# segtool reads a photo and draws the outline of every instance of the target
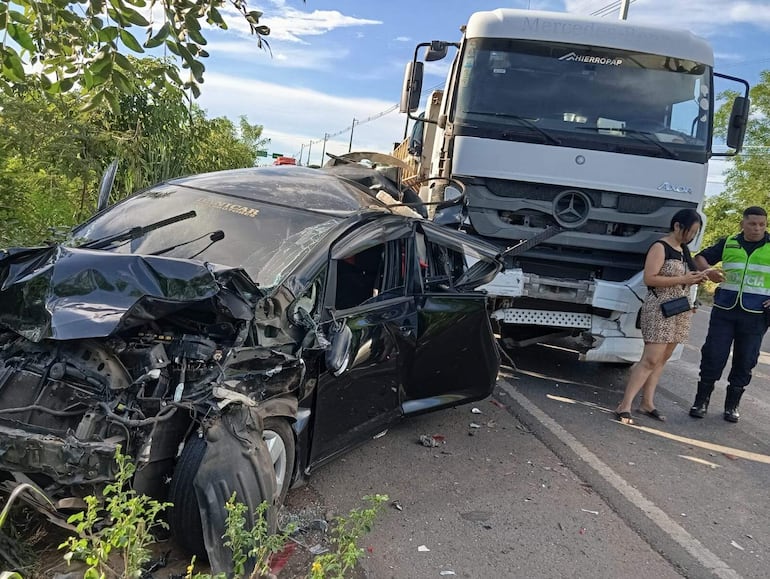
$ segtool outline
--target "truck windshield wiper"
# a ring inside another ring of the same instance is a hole
[[[145,226],[137,226],[112,235],[87,242],[79,246],[80,248],[91,249],[102,249],[118,242],[125,242],[133,240],[143,236],[150,232],[181,221],[197,217],[196,211],[190,211],[166,219],[155,222]]]
[[[618,131],[630,135],[640,141],[651,144],[667,155],[670,159],[679,159],[679,155],[673,150],[665,145],[656,138],[652,136],[650,132],[627,128],[617,128],[590,126],[583,127],[574,127],[578,130],[592,131],[596,132],[603,131]]]
[[[561,141],[529,119],[515,114],[489,112],[483,111],[466,111],[465,114],[472,115],[490,116],[507,119],[514,120],[520,123],[521,125],[531,129],[538,133],[545,138],[548,143],[555,145],[560,145]],[[504,131],[503,136],[510,136],[510,133]]]

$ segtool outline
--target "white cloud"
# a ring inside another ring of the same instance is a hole
[[[259,25],[267,25],[270,29],[270,34],[267,38],[269,43],[275,40],[306,44],[304,37],[322,35],[339,28],[380,25],[383,21],[359,18],[348,16],[336,10],[315,10],[311,12],[307,12],[286,6],[281,2],[277,2],[271,7],[264,10],[264,15],[259,21]],[[228,27],[245,35],[250,33],[248,24],[240,13],[231,7],[223,8]]]
[[[251,65],[256,63],[260,66],[266,66],[315,70],[325,70],[332,69],[334,62],[348,57],[350,53],[349,49],[332,48],[305,47],[292,44],[283,44],[271,47],[271,51],[260,49],[253,39],[234,40],[210,42],[207,46],[208,52],[213,56],[226,56],[229,60],[247,62]]]
[[[725,0],[692,0],[673,2],[669,0],[646,0],[630,3],[628,19],[632,22],[689,29],[699,34],[709,35],[732,24],[750,24],[765,28],[770,27],[770,6],[766,0],[742,0],[726,2]],[[607,4],[597,4],[596,0],[565,0],[566,11],[588,15]],[[613,11],[607,18],[617,18],[617,11]]]
[[[411,38],[407,36],[399,36],[394,39],[394,40],[400,42],[412,42],[412,38]]]
[[[304,42],[301,37],[321,35],[338,28],[382,24],[382,21],[357,18],[345,15],[335,10],[318,10],[308,13],[291,8],[285,8],[279,16],[262,18],[259,23],[269,26],[271,30],[270,38],[295,42]]]
[[[265,127],[263,136],[271,139],[270,151],[291,155],[300,151],[301,145],[305,143],[304,158],[308,157],[307,142],[323,138],[324,133],[334,134],[350,126],[353,118],[364,119],[392,108],[396,101],[367,98],[362,99],[342,97],[304,88],[290,87],[267,82],[208,72],[199,103],[212,116],[227,116],[233,119],[245,114],[251,123],[261,124]],[[394,111],[380,118],[354,127],[353,150],[389,151],[395,141],[400,141],[403,137],[405,117]],[[347,152],[350,135],[348,131],[333,137],[327,142],[326,151],[336,154]],[[313,143],[311,153],[311,163],[320,163],[322,143]]]
[[[449,57],[441,61],[437,61],[425,62],[424,67],[424,74],[446,78],[451,66],[451,58]]]

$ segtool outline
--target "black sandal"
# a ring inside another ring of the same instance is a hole
[[[619,412],[615,411],[614,413],[616,421],[626,424],[634,424],[632,416],[630,412]]]
[[[657,409],[653,409],[648,411],[647,410],[639,409],[640,413],[650,417],[661,422],[666,422],[666,417],[660,413]]]

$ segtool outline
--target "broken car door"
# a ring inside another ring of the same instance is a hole
[[[407,362],[413,349],[416,332],[416,316],[414,299],[407,290],[407,281],[413,225],[412,220],[396,216],[364,225],[332,247],[325,303],[328,315],[325,324],[345,325],[351,332],[346,366],[336,377],[331,371],[322,372],[318,382],[311,456],[311,462],[316,463],[331,457],[381,432],[400,416],[399,392],[402,387],[402,365]]]
[[[423,221],[419,225],[415,240],[417,259],[416,275],[417,341],[415,355],[403,394],[402,407],[405,414],[418,413],[485,397],[491,393],[495,383],[500,361],[486,305],[486,293],[474,289],[492,280],[501,268],[494,249],[465,236]]]

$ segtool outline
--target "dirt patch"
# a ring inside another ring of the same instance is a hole
[[[272,561],[274,572],[280,579],[294,579],[307,577],[315,556],[327,552],[332,548],[330,532],[334,517],[338,514],[328,509],[315,489],[309,484],[290,492],[279,514],[279,525],[283,528],[291,522],[298,528],[290,539],[284,552],[277,554]],[[52,579],[64,576],[68,578],[82,577],[83,565],[75,563],[68,567],[58,546],[70,535],[67,531],[51,524],[37,527],[34,550],[37,556],[35,561],[21,571],[25,579]],[[143,579],[178,579],[185,576],[191,558],[169,537],[160,540],[152,546],[153,555],[151,569]],[[196,573],[209,573],[210,569],[205,561],[196,561],[195,568]],[[366,575],[359,567],[348,575],[351,579],[365,579]]]

